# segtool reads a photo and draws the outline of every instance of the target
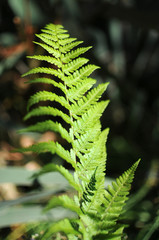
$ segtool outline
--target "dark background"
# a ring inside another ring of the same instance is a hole
[[[99,83],[104,82],[110,82],[109,88],[103,97],[105,99],[110,99],[110,103],[102,119],[102,128],[109,127],[110,131],[107,147],[108,154],[107,169],[107,175],[111,177],[116,177],[128,168],[140,157],[142,160],[136,174],[132,192],[139,191],[139,198],[133,206],[130,213],[130,222],[131,226],[128,231],[130,239],[145,239],[139,235],[140,231],[147,231],[147,226],[152,226],[158,214],[157,213],[159,201],[158,195],[159,143],[159,51],[159,1],[147,0],[118,0],[114,1],[90,0],[10,0],[0,0],[0,7],[0,121],[0,135],[1,153],[0,166],[16,165],[21,166],[30,161],[29,158],[23,159],[21,155],[12,155],[9,152],[12,147],[22,145],[22,137],[16,135],[16,130],[27,124],[22,120],[26,112],[26,105],[28,97],[34,92],[36,87],[24,84],[24,80],[20,76],[30,68],[32,63],[26,60],[26,55],[34,54],[40,50],[31,42],[35,39],[34,34],[39,32],[47,23],[56,23],[61,24],[69,31],[70,35],[84,41],[85,46],[93,45],[93,49],[89,51],[88,56],[91,62],[102,68],[96,72],[95,76]],[[154,232],[149,239],[159,239],[159,233],[156,227]],[[140,195],[140,190],[146,186],[145,192]]]

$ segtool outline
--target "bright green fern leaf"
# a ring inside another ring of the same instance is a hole
[[[68,209],[73,211],[77,213],[79,215],[83,214],[82,213],[81,208],[80,210],[80,206],[79,206],[75,203],[73,199],[72,199],[66,195],[64,195],[57,197],[53,197],[49,202],[46,208],[45,207],[45,211],[46,211],[53,208],[57,206],[61,206]]]
[[[19,130],[19,133],[30,132],[42,132],[42,133],[47,131],[51,131],[58,132],[61,136],[63,138],[68,142],[70,143],[72,141],[68,132],[61,124],[57,122],[53,122],[52,120],[45,120],[47,121],[39,122],[37,123],[24,129]]]
[[[26,132],[30,131],[43,133],[48,131],[57,132],[66,142],[65,149],[60,143],[51,141],[45,142],[40,142],[26,148],[19,149],[20,152],[26,152],[31,151],[37,153],[43,153],[48,152],[56,154],[69,164],[74,170],[72,175],[65,167],[51,163],[44,166],[34,177],[37,177],[48,172],[57,171],[65,177],[74,191],[74,196],[68,196],[64,194],[60,196],[54,196],[49,202],[45,209],[47,211],[58,206],[66,208],[76,213],[77,219],[65,219],[55,223],[51,223],[45,231],[41,239],[60,239],[56,237],[56,233],[68,240],[101,240],[121,240],[125,225],[117,223],[120,216],[129,192],[136,168],[139,162],[136,162],[133,166],[114,182],[105,191],[104,186],[106,167],[106,142],[109,129],[102,130],[100,119],[108,104],[110,102],[106,100],[99,101],[106,89],[109,83],[100,84],[93,88],[97,81],[89,76],[99,67],[90,63],[88,64],[89,60],[81,55],[91,48],[80,46],[82,42],[70,37],[66,30],[60,25],[49,24],[43,29],[41,34],[36,35],[40,42],[36,41],[35,43],[47,51],[46,55],[40,55],[30,56],[29,58],[48,63],[48,67],[41,66],[32,69],[22,76],[29,78],[26,82],[35,83],[51,84],[52,89],[40,91],[31,96],[28,102],[28,112],[24,119],[27,120],[34,117],[34,121],[39,116],[47,118],[19,131]]]
[[[42,169],[42,170],[37,173],[33,175],[33,178],[36,178],[46,173],[51,172],[57,171],[58,172],[65,177],[65,178],[74,189],[82,193],[82,188],[80,184],[77,184],[74,178],[74,177],[67,169],[60,165],[56,165],[52,163],[45,165]]]

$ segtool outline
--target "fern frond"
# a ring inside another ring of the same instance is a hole
[[[75,177],[73,177],[73,175],[69,173],[67,169],[66,169],[62,166],[56,165],[56,171],[57,171],[63,175],[74,189],[80,193],[82,192],[82,188],[79,182],[78,180],[77,182]]]
[[[33,175],[33,178],[36,178],[40,176],[49,172],[52,172],[56,171],[60,173],[61,175],[65,177],[65,178],[70,184],[74,189],[80,192],[82,192],[82,190],[81,185],[77,182],[76,181],[72,174],[65,168],[63,166],[54,164],[52,163],[45,165],[39,172]]]
[[[62,54],[61,57],[62,62],[67,63],[69,63],[71,60],[77,58],[75,57],[79,57],[79,56],[87,51],[93,47],[80,47],[82,48],[78,48],[75,50],[71,50],[73,51],[66,53],[68,54]]]
[[[51,30],[51,31],[56,33],[57,32],[62,32],[60,31],[64,32],[67,32],[67,30],[65,30],[63,26],[59,24],[54,25],[56,24],[46,24],[45,29],[47,29]]]
[[[75,141],[74,139],[73,145],[76,150],[76,152],[88,153],[97,140],[101,132],[101,126],[99,122],[96,124],[95,124],[93,129],[88,129],[88,130],[85,134],[81,134]]]
[[[51,68],[41,67],[36,67],[38,68],[34,68],[27,72],[28,73],[23,74],[23,77],[33,74],[43,73],[46,74],[50,74],[56,76],[60,78],[64,76],[63,75],[61,71],[60,70],[56,70]]]
[[[72,158],[71,154],[72,153],[66,150],[57,142],[56,143],[56,150],[55,150],[57,155],[58,155],[63,159],[65,160],[72,165],[74,169],[77,169],[76,163],[74,159],[75,158]]]
[[[55,143],[52,141],[48,141],[50,142],[41,142],[36,144],[30,145],[32,146],[22,148],[16,149],[16,151],[24,153],[22,152],[34,152],[39,154],[40,153],[51,152],[49,153],[55,154],[55,147],[54,149]]]
[[[62,67],[62,65],[61,61],[60,61],[56,58],[49,56],[37,55],[33,55],[35,56],[28,56],[28,58],[33,59],[40,60],[41,61],[45,61],[49,63],[53,64],[60,68]]]
[[[127,196],[129,193],[132,181],[133,180],[135,171],[140,161],[139,159],[130,169],[129,169],[123,173],[123,175],[118,178],[115,182],[112,182],[112,186],[108,185],[108,190],[105,190],[104,198],[104,206],[105,210],[101,217],[102,221],[100,225],[102,229],[105,228],[109,227],[113,227],[118,219],[118,218],[121,213],[126,200],[127,200]]]
[[[40,132],[42,133],[48,131],[53,131],[59,133],[63,139],[64,138],[67,142],[71,143],[72,141],[68,132],[65,128],[63,128],[61,124],[57,122],[53,122],[52,120],[45,120],[47,121],[39,122],[26,128],[22,129],[18,131],[19,133],[30,132]]]
[[[65,55],[68,51],[69,53],[71,49],[72,50],[75,46],[76,47],[80,44],[84,42],[82,41],[77,41],[73,42],[61,47],[60,48],[61,53],[65,53]],[[58,38],[61,38],[61,35],[59,35]]]
[[[59,39],[65,39],[70,37],[70,35],[68,34],[59,33],[58,36]]]
[[[105,231],[98,231],[100,232],[95,234],[97,235],[93,236],[93,240],[101,240],[105,239],[114,240],[120,240],[124,238],[122,238],[123,236],[123,231],[125,226],[119,226],[116,231],[115,229],[114,232],[110,233],[108,233],[108,232],[104,230]]]
[[[82,210],[86,211],[85,210],[87,209],[83,207],[83,204],[87,205],[92,202],[92,199],[96,192],[97,188],[96,183],[97,183],[96,176],[97,166],[95,170],[94,171],[94,172],[91,177],[89,182],[86,186],[82,196],[81,201]]]
[[[83,81],[80,81],[76,86],[72,86],[68,91],[67,93],[68,95],[69,100],[74,103],[76,101],[74,100],[79,100],[79,98],[81,98],[95,83],[97,81],[91,78],[87,78],[84,82],[84,83],[83,85]]]
[[[37,37],[41,39],[44,43],[48,45],[52,48],[54,49],[58,49],[59,47],[58,41],[58,37],[56,35],[56,39],[50,40],[50,39],[45,37],[44,34],[36,34]]]
[[[60,55],[59,51],[51,47],[46,44],[37,42],[34,41],[35,44],[40,46],[44,49],[49,53],[53,55],[54,57],[59,58],[60,56]]]
[[[65,39],[59,40],[59,44],[62,46],[66,45],[67,44],[71,43],[76,40],[78,39],[74,38],[69,37],[71,38],[67,38]]]
[[[69,31],[65,30],[63,26],[59,24],[56,25],[52,24],[47,24],[45,28],[51,30],[51,31],[57,33],[55,34],[60,33],[65,33]]]
[[[92,72],[99,68],[98,66],[90,64],[91,65],[87,65],[83,67],[78,71],[78,70],[76,71],[70,76],[64,78],[65,83],[69,86],[77,84],[80,79],[88,77]]]
[[[71,62],[69,63],[64,65],[63,68],[64,73],[68,75],[72,72],[76,71],[78,69],[88,62],[88,59],[84,58],[79,58],[81,57],[77,58]]]
[[[62,232],[66,234],[71,234],[78,235],[80,234],[79,231],[75,230],[70,222],[70,220],[69,219],[66,219],[62,220],[56,223],[52,224],[52,226],[50,226],[48,230],[43,236],[41,239],[41,240],[45,240],[50,238],[50,235],[51,237],[54,233],[61,232]]]
[[[84,134],[87,130],[92,128],[95,123],[96,125],[96,123],[99,119],[107,106],[109,102],[110,101],[103,101],[96,103],[96,105],[94,106],[81,116],[81,118],[74,122],[73,125],[75,134],[78,133]]]
[[[62,147],[58,142],[49,141],[47,142],[42,142],[32,145],[28,147],[17,149],[15,150],[18,152],[34,152],[39,154],[40,153],[44,153],[49,152],[53,154],[55,154],[55,153],[67,162],[71,164],[75,170],[76,168],[76,162],[75,164],[74,159],[71,158],[71,156],[70,152]]]
[[[85,212],[89,213],[91,211],[95,211],[95,209],[99,209],[98,208],[103,201],[104,187],[105,173],[104,175],[105,167],[106,156],[105,152],[103,155],[103,146],[105,149],[106,136],[107,138],[108,133],[108,129],[105,129],[100,135],[98,140],[94,143],[90,153],[86,154],[80,158],[83,169],[81,173],[84,177],[83,172],[87,174],[86,175],[84,179],[83,177],[82,184],[84,188],[88,189],[87,179],[91,179],[89,181],[90,186],[92,183],[93,179],[95,179],[96,185],[96,190],[93,195],[93,198],[91,195],[91,201],[84,205],[84,208]],[[87,198],[89,198],[89,192],[87,192]],[[93,173],[93,175],[90,174]],[[94,178],[91,177],[93,176]]]
[[[48,107],[50,106],[46,107],[41,106],[39,107],[34,109],[29,112],[28,113],[24,118],[24,120],[26,120],[32,117],[39,116],[47,115],[58,116],[62,118],[65,122],[70,124],[71,122],[70,117],[69,119],[68,115],[57,109],[52,107]]]
[[[95,142],[94,142],[92,147],[89,152],[84,155],[80,158],[83,168],[88,171],[87,177],[89,178],[91,176],[88,174],[95,170],[98,167],[97,173],[98,171],[99,173],[97,176],[98,182],[100,182],[100,187],[104,189],[104,175],[105,169],[106,155],[104,150],[106,150],[102,148],[104,147],[105,149],[105,145],[109,131],[109,129],[106,129],[102,131]]]
[[[41,101],[55,101],[59,103],[64,107],[69,110],[70,110],[70,106],[66,99],[62,96],[59,96],[54,93],[46,91],[40,91],[30,97],[29,102],[28,100],[27,110],[29,110],[31,106],[35,104],[40,102]]]
[[[59,133],[64,140],[68,143],[69,150],[66,150],[60,143],[51,141],[35,144],[26,148],[22,148],[17,151],[22,152],[26,152],[31,151],[37,153],[43,153],[48,152],[56,154],[72,166],[75,174],[71,174],[65,167],[53,164],[49,164],[43,167],[34,177],[37,177],[47,172],[56,171],[63,175],[68,182],[77,192],[72,199],[66,195],[57,197],[53,197],[44,210],[48,210],[58,206],[66,208],[74,212],[78,215],[78,219],[69,220],[65,219],[54,224],[48,227],[48,231],[44,234],[41,240],[50,239],[55,232],[62,232],[66,235],[68,240],[95,240],[105,239],[109,240],[113,239],[117,240],[121,240],[123,231],[125,224],[118,225],[117,222],[121,213],[129,192],[136,168],[139,162],[136,162],[133,166],[114,182],[105,191],[104,187],[106,164],[106,141],[109,129],[101,130],[100,118],[109,102],[99,100],[109,84],[105,83],[93,88],[96,81],[89,76],[99,67],[92,64],[88,64],[88,59],[80,56],[92,47],[78,47],[82,42],[70,37],[66,30],[60,25],[49,24],[43,29],[41,34],[36,35],[43,42],[34,42],[48,52],[47,55],[36,55],[29,58],[50,63],[49,67],[37,67],[32,69],[22,76],[30,76],[29,83],[40,83],[49,84],[56,88],[60,89],[62,93],[58,95],[50,90],[37,92],[28,100],[28,112],[23,120],[38,116],[49,116],[58,117],[66,123],[67,129],[58,122],[51,120],[43,121],[21,130],[21,132],[35,131],[40,132],[53,131]],[[49,105],[50,101],[58,103],[55,108]],[[43,101],[48,106],[35,106]],[[41,76],[36,78],[37,74]],[[34,74],[34,79],[31,78]]]
[[[58,38],[59,40],[68,39],[69,38],[69,34],[63,34],[65,33],[61,30],[62,31],[58,31]],[[48,34],[55,36],[57,36],[57,32],[53,32],[52,30],[46,29],[42,29],[42,32]]]
[[[81,115],[87,111],[87,110],[91,108],[91,106],[95,105],[95,104],[99,99],[103,93],[106,89],[108,85],[108,83],[104,84],[101,84],[97,87],[88,92],[89,93],[85,96],[84,96],[80,99],[72,106],[71,105],[71,110],[73,114],[77,115]]]
[[[38,78],[27,81],[26,83],[38,83],[51,84],[56,87],[60,89],[66,94],[66,89],[64,85],[60,82],[59,83],[53,80],[53,79],[42,77],[44,78]]]
[[[39,39],[40,37],[41,36],[46,39],[51,40],[55,42],[59,41],[58,40],[57,34],[53,32],[52,33],[52,34],[49,33],[51,32],[47,33],[36,34],[36,35]],[[42,32],[43,32],[43,31],[42,30]]]
[[[81,208],[80,210],[80,206],[76,205],[76,204],[73,199],[72,199],[66,195],[60,195],[62,196],[54,197],[52,198],[47,205],[44,210],[45,211],[47,211],[55,207],[60,206],[61,206],[70,210],[77,213],[79,215],[83,214],[82,213]]]

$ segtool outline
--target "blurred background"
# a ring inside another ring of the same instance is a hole
[[[58,137],[52,133],[47,133],[42,135],[32,134],[18,135],[16,131],[30,123],[24,122],[23,118],[26,112],[26,106],[28,97],[43,86],[25,84],[26,79],[20,76],[34,65],[39,63],[26,59],[26,55],[40,54],[41,49],[32,43],[36,39],[35,34],[48,23],[61,24],[69,31],[70,35],[84,41],[85,46],[93,46],[87,55],[91,62],[101,67],[94,75],[98,82],[110,82],[109,87],[102,99],[110,99],[110,103],[102,118],[102,128],[110,127],[110,132],[107,145],[108,156],[107,167],[107,177],[115,178],[129,167],[140,157],[142,160],[138,169],[132,189],[132,196],[127,206],[128,214],[123,216],[131,226],[126,230],[130,239],[144,240],[151,239],[159,239],[159,219],[158,215],[159,199],[158,181],[159,175],[159,1],[154,0],[46,0],[0,0],[0,7],[0,185],[0,228],[0,240],[18,229],[22,222],[33,220],[44,220],[40,215],[41,205],[54,193],[49,190],[53,188],[55,192],[59,191],[59,183],[62,191],[68,187],[62,179],[56,184],[57,176],[54,176],[54,186],[50,185],[51,179],[49,175],[39,183],[27,179],[31,175],[30,171],[35,171],[52,159],[62,161],[56,157],[48,155],[43,156],[25,155],[10,152],[14,148],[31,144],[38,140],[56,139]],[[20,239],[11,235],[10,239]],[[36,196],[42,192],[47,195]],[[17,209],[22,211],[17,215]]]

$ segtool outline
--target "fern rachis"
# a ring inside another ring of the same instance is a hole
[[[52,198],[44,210],[48,210],[57,206],[61,206],[77,213],[77,219],[65,219],[53,224],[48,229],[41,238],[43,240],[47,239],[56,232],[63,232],[69,240],[78,239],[88,240],[99,239],[121,239],[124,226],[117,224],[120,215],[130,189],[130,187],[138,162],[137,162],[126,172],[120,177],[105,191],[104,187],[106,160],[106,149],[105,145],[109,129],[101,130],[100,118],[108,104],[108,101],[99,101],[108,84],[101,84],[96,87],[92,88],[96,81],[88,76],[99,67],[88,63],[89,60],[80,56],[91,48],[89,47],[78,47],[82,42],[70,37],[61,25],[48,24],[42,32],[36,36],[43,42],[35,42],[47,51],[48,55],[36,55],[29,58],[47,62],[53,67],[37,67],[24,74],[24,76],[33,75],[43,75],[31,79],[27,82],[34,83],[43,83],[50,84],[61,90],[61,95],[57,95],[56,92],[42,91],[36,93],[28,100],[28,112],[24,119],[26,120],[32,117],[48,115],[51,119],[39,122],[21,131],[37,131],[39,132],[52,131],[59,133],[71,146],[67,151],[60,143],[51,141],[38,143],[26,148],[18,150],[22,152],[32,151],[38,153],[47,152],[56,153],[74,168],[74,175],[71,175],[68,170],[61,166],[51,163],[43,167],[41,171],[36,176],[52,171],[57,171],[65,177],[73,188],[78,192],[73,199],[66,195]],[[42,101],[51,103],[57,102],[62,108],[50,106],[36,106]],[[65,126],[58,121],[54,122],[52,119],[58,115],[66,124]],[[61,109],[65,109],[64,113]],[[65,128],[66,125],[70,127]]]

